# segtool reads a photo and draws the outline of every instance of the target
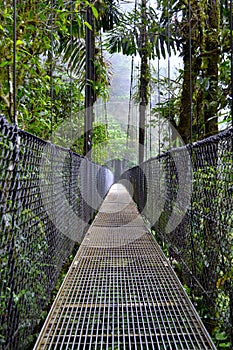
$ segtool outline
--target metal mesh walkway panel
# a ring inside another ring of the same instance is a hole
[[[178,279],[155,240],[145,227],[142,218],[139,214],[130,196],[123,186],[119,184],[113,186],[88,232],[76,256],[54,303],[36,344],[34,349],[70,349],[186,349],[211,349],[215,348]]]

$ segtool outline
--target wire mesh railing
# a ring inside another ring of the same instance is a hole
[[[81,242],[83,235],[109,188],[112,181],[112,175],[109,169],[100,166],[78,155],[67,149],[57,147],[21,130],[17,126],[8,124],[4,118],[0,116],[0,216],[1,236],[0,259],[1,270],[0,289],[1,294],[0,305],[0,349],[25,349],[29,341],[33,330],[40,320],[42,311],[45,309],[62,267],[67,258],[72,252],[75,242]]]
[[[207,139],[181,148],[173,149],[158,157],[149,160],[127,171],[123,177],[131,182],[134,192],[134,199],[156,234],[158,239],[167,251],[175,268],[192,296],[193,300],[201,311],[207,327],[212,334],[217,331],[221,334],[226,333],[232,340],[233,320],[233,233],[233,174],[232,170],[233,160],[233,128]],[[225,345],[230,346],[225,339]]]

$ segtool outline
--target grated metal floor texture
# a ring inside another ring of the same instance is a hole
[[[157,243],[147,230],[129,194],[121,184],[116,184],[111,189],[93,223],[86,235],[72,264],[48,316],[34,349],[70,350],[87,349],[119,350],[138,349],[215,349],[207,333],[184,290]]]

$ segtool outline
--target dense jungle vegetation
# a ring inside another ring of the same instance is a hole
[[[153,117],[156,124],[158,114],[167,119],[175,126],[185,143],[190,142],[190,111],[192,110],[193,141],[216,133],[223,124],[225,128],[230,121],[231,99],[231,60],[230,5],[228,1],[190,1],[190,9],[187,1],[162,0],[152,3],[145,1],[139,2],[137,6],[130,1],[126,7],[122,1],[97,1],[93,3],[78,1],[55,0],[50,2],[46,1],[17,1],[17,94],[17,121],[20,127],[43,138],[48,139],[52,131],[65,120],[78,113],[82,108],[91,106],[99,97],[107,101],[110,95],[111,77],[114,73],[114,68],[106,57],[105,52],[120,52],[124,55],[139,57],[139,65],[134,98],[142,105],[147,105],[157,83],[157,59],[176,55],[182,57],[183,67],[176,76],[175,80],[168,80],[168,76],[160,76],[160,101],[153,105]],[[0,84],[0,109],[10,122],[14,122],[13,97],[13,9],[10,1],[1,1]],[[85,120],[78,120],[79,127],[83,128]],[[77,151],[85,152],[84,146]],[[89,73],[84,73],[87,65]],[[97,134],[93,142],[98,142]]]

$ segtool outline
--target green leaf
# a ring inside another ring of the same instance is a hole
[[[56,86],[55,84],[54,89],[57,95],[59,93],[60,89],[60,88],[57,84]]]
[[[215,340],[223,341],[221,340],[226,340],[227,338],[226,334],[223,332],[221,333],[216,333],[215,338],[217,339]]]
[[[21,40],[17,40],[16,43],[17,46],[23,44],[23,41]]]
[[[1,63],[0,62],[0,67],[4,67],[10,64],[10,62],[9,61],[5,61]]]
[[[99,14],[98,13],[97,8],[96,10],[95,6],[92,5],[91,7],[93,14],[96,19],[98,19]]]
[[[219,344],[220,349],[221,348],[226,348],[224,349],[228,348],[228,350],[231,346],[231,343],[229,342],[227,343],[223,343]]]
[[[92,26],[86,21],[84,21],[84,24],[91,30],[92,30]]]

